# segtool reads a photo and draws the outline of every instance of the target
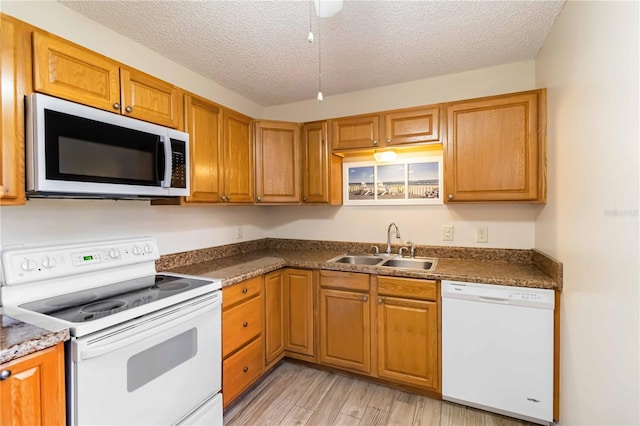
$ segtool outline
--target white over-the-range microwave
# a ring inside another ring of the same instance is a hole
[[[189,135],[183,132],[128,117],[40,94],[33,94],[26,97],[26,192],[28,197],[146,199],[189,195]]]

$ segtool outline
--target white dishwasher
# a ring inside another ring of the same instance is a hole
[[[553,346],[554,290],[446,281],[442,281],[442,399],[542,424],[550,424],[553,420]]]

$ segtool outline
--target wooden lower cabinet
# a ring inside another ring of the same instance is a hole
[[[0,381],[0,426],[10,426],[65,425],[64,343],[60,343],[55,346],[17,359],[13,361],[0,365],[0,371],[10,371],[10,377]]]
[[[319,359],[321,363],[351,370],[367,373],[371,373],[371,324],[369,290],[369,275],[344,272],[320,271],[320,342]]]
[[[284,274],[284,345],[287,352],[313,357],[315,356],[314,338],[314,296],[313,271],[308,270],[286,269]]]
[[[222,333],[223,371],[223,404],[225,408],[264,373],[264,332],[263,277],[260,276],[223,288]]]
[[[436,281],[386,277],[378,277],[377,322],[377,373],[379,377],[432,390],[439,391],[439,310],[437,294],[437,285]]]
[[[268,365],[279,358],[284,354],[284,311],[283,271],[279,270],[265,275],[265,364]]]

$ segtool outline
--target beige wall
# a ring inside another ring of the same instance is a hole
[[[639,2],[569,2],[565,6],[543,46],[536,61],[537,85],[548,88],[548,137],[549,193],[548,202],[536,221],[536,247],[562,260],[564,264],[564,285],[561,310],[561,423],[569,425],[636,425],[640,423],[639,320],[639,168],[638,98]]]
[[[465,246],[533,248],[535,235],[535,218],[541,207],[533,205],[504,206],[488,205],[466,206],[324,207],[308,206],[266,207],[240,206],[223,206],[155,207],[139,201],[124,201],[30,200],[25,207],[0,207],[0,245],[28,242],[60,242],[80,239],[111,238],[145,234],[158,237],[162,254],[271,236],[293,238],[366,241],[384,242],[388,224],[395,220],[402,230],[403,240],[410,239],[419,244],[444,244]],[[535,65],[532,60],[336,96],[327,96],[324,102],[311,101],[265,109],[205,78],[98,24],[55,2],[16,2],[3,0],[0,4],[2,11],[37,26],[249,115],[299,121],[403,107],[531,89],[535,87]],[[489,226],[489,244],[475,244],[475,226]],[[441,241],[441,225],[454,225],[454,241],[448,244]],[[238,239],[238,228],[242,228],[242,237]]]

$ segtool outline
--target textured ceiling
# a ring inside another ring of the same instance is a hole
[[[311,10],[309,1],[111,1],[61,1],[64,5],[94,20],[180,64],[263,106],[269,106],[316,98],[318,86],[318,27],[320,31],[322,60],[322,89],[325,97],[332,95],[535,58],[565,1],[371,1],[345,0],[343,10],[334,17],[318,19],[313,12],[312,27],[317,39],[312,45],[307,40]]]

